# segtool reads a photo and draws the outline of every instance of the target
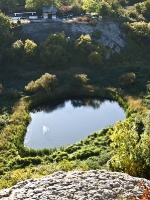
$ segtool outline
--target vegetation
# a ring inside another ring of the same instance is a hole
[[[38,79],[34,82],[35,81],[31,81],[26,87],[25,85],[25,91],[31,93],[35,93],[41,90],[44,90],[48,92],[48,91],[52,90],[56,87],[58,83],[57,79],[55,75],[51,75],[47,73],[46,74],[41,76],[42,77]]]
[[[8,1],[0,0],[0,6],[1,10],[0,17],[0,188],[10,187],[19,181],[34,177],[39,177],[61,170],[67,171],[75,169],[89,170],[90,169],[109,169],[113,171],[119,171],[128,173],[135,176],[150,178],[150,146],[149,123],[150,115],[149,111],[150,107],[150,84],[149,75],[150,49],[149,45],[150,39],[150,30],[149,15],[150,11],[149,0],[142,2],[138,0],[124,1],[113,1],[102,2],[94,0],[50,0],[46,1],[40,0],[20,0]],[[43,102],[49,101],[53,101],[64,98],[82,97],[80,96],[97,97],[113,100],[118,102],[125,109],[127,118],[125,121],[120,121],[111,127],[93,133],[86,138],[72,145],[64,147],[39,150],[29,149],[24,147],[23,143],[27,128],[31,119],[29,113],[31,108]],[[45,41],[38,43],[21,34],[22,25],[12,23],[6,14],[11,14],[12,11],[22,11],[23,9],[34,10],[40,15],[42,6],[50,6],[55,4],[58,8],[58,15],[71,12],[75,15],[84,14],[73,21],[77,23],[80,22],[90,25],[95,25],[100,20],[108,21],[113,19],[119,23],[122,30],[126,35],[126,46],[120,53],[114,52],[114,48],[105,47],[99,42],[102,38],[102,34],[97,28],[91,35],[77,34],[75,39],[70,40],[62,31],[51,34]],[[98,19],[94,19],[86,12],[94,12]],[[103,19],[97,17],[102,15]]]

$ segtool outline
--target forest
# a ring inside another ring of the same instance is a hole
[[[150,0],[107,0],[105,1],[93,0],[0,0],[0,108],[0,189],[10,187],[20,181],[30,178],[37,178],[60,170],[67,171],[78,169],[84,170],[97,169],[107,169],[113,171],[125,172],[131,175],[150,179],[150,104],[150,4]],[[126,113],[126,120],[122,121],[118,121],[115,125],[98,131],[72,145],[56,148],[37,150],[24,147],[23,143],[27,128],[31,120],[30,113],[31,108],[36,106],[43,102],[82,96],[87,97],[98,97],[117,101]],[[92,34],[77,34],[75,38],[70,41],[65,32],[61,30],[49,35],[45,40],[38,42],[31,39],[21,31],[27,25],[19,20],[16,23],[11,20],[14,12],[20,12],[35,11],[41,17],[43,6],[56,6],[58,10],[57,16],[61,18],[66,13],[72,13],[76,18],[71,23],[84,23],[88,26],[96,27],[98,23],[102,22],[107,24],[110,21],[117,23],[120,29],[125,36],[126,45],[118,52],[114,51],[115,47],[111,48],[102,44],[100,40],[102,36],[102,32],[97,28]],[[89,13],[96,13],[97,17],[93,18]]]

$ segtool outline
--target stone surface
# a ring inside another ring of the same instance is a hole
[[[126,46],[125,39],[125,34],[121,30],[118,22],[111,21],[105,22],[107,21],[101,21],[96,24],[96,26],[87,25],[84,23],[36,23],[24,24],[22,27],[21,33],[22,33],[28,36],[28,38],[38,43],[45,40],[49,35],[54,33],[57,32],[64,32],[68,38],[69,37],[72,40],[79,38],[81,34],[87,34],[92,35],[93,31],[96,30],[100,30],[102,34],[100,39],[99,40],[104,46],[108,46],[116,52],[120,52],[121,49]]]
[[[0,199],[3,200],[63,200],[103,200],[107,199],[111,200],[118,199],[131,199],[132,196],[137,200],[142,198],[143,192],[146,188],[150,188],[150,181],[140,178],[129,176],[128,174],[115,172],[110,172],[103,170],[92,170],[87,172],[79,171],[64,172],[60,171],[48,176],[43,177],[39,179],[31,179],[23,181],[12,187],[7,189],[0,190]],[[143,186],[139,187],[139,185],[142,181]]]

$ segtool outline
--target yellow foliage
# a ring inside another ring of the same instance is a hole
[[[140,98],[133,96],[135,97],[127,95],[126,94],[125,98],[127,101],[129,105],[129,108],[134,111],[139,111],[143,113],[145,113],[147,110],[147,108],[142,105],[142,100]]]

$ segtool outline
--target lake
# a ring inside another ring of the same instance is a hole
[[[30,112],[32,120],[31,121],[27,128],[27,132],[25,136],[24,142],[24,146],[29,148],[38,149],[58,147],[73,144],[85,138],[92,133],[114,124],[119,120],[123,120],[126,118],[125,111],[121,108],[117,102],[106,100],[86,98],[81,99],[63,100],[62,101],[50,102],[39,106],[34,109]]]

